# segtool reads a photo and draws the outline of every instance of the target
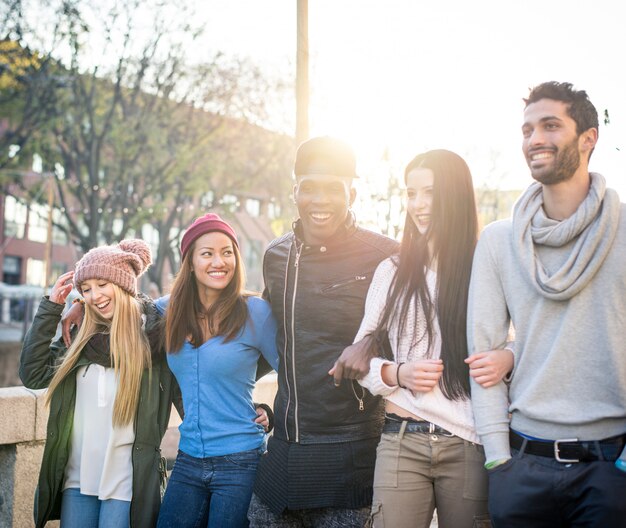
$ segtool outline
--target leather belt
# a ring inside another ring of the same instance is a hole
[[[433,423],[425,421],[414,421],[406,420],[405,433],[422,433],[439,434],[447,436],[455,436],[451,432]],[[383,428],[383,433],[396,433],[400,432],[403,422],[404,421],[397,421],[389,418],[385,418],[385,422]]]
[[[552,441],[529,440],[510,430],[510,445],[522,453],[552,458],[563,463],[589,462],[603,460],[615,461],[626,442],[626,434],[597,441],[578,441],[578,439],[560,439]]]

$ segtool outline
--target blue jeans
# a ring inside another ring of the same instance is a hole
[[[209,527],[248,528],[247,514],[258,464],[263,448],[228,455],[204,458],[197,458],[190,456],[179,450],[176,461],[169,480],[158,518],[158,528]]]
[[[130,521],[130,501],[125,501],[113,499],[100,500],[95,496],[81,494],[79,488],[69,488],[64,490],[62,495],[61,516],[60,523],[63,528],[122,528],[129,527]]]

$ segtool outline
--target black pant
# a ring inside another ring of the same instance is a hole
[[[617,469],[612,461],[601,461],[564,464],[552,458],[518,453],[513,449],[513,458],[504,464],[489,471],[489,509],[494,528],[626,528],[626,472]],[[611,459],[617,458],[617,451]]]

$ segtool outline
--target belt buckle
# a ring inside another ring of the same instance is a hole
[[[569,459],[561,458],[560,454],[559,443],[565,443],[578,442],[578,438],[574,438],[572,439],[559,439],[554,441],[554,456],[557,461],[561,463],[578,463],[581,461],[578,459]]]

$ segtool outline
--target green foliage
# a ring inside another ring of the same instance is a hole
[[[219,207],[223,195],[247,193],[278,202],[288,212],[291,182],[289,176],[293,150],[292,140],[258,126],[269,114],[269,102],[285,88],[282,84],[267,80],[252,63],[210,53],[203,64],[190,66],[186,61],[185,46],[195,43],[200,33],[187,22],[194,18],[183,5],[173,6],[156,1],[149,5],[131,0],[102,4],[81,0],[50,2],[54,14],[48,39],[39,43],[38,54],[31,54],[26,47],[26,15],[12,24],[20,40],[6,40],[0,50],[0,95],[0,115],[9,118],[11,138],[5,135],[6,145],[19,144],[22,158],[27,158],[27,148],[36,148],[54,174],[59,205],[66,214],[65,228],[73,242],[85,251],[101,243],[109,243],[128,236],[140,236],[143,224],[152,224],[161,235],[151,278],[159,285],[162,263],[172,256],[179,230],[207,207]],[[6,158],[4,168],[20,163]]]

